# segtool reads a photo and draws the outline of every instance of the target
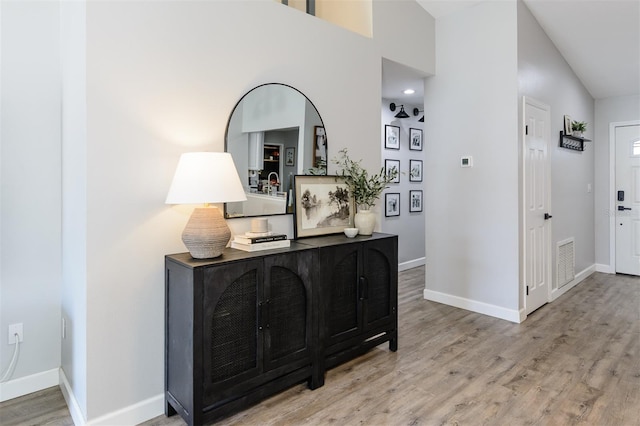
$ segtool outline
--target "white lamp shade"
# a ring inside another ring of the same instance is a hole
[[[166,204],[190,204],[236,202],[246,200],[246,196],[231,154],[222,152],[196,152],[192,153],[185,153],[181,155],[177,168],[166,199]]]

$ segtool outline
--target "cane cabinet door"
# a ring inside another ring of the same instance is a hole
[[[290,255],[270,256],[264,259],[264,299],[259,303],[265,340],[265,371],[286,365],[293,369],[300,364],[310,363],[313,343],[312,338],[313,310],[312,306],[313,270],[315,251],[309,250]]]
[[[364,246],[363,273],[363,313],[365,330],[385,325],[394,321],[397,302],[397,266],[392,263],[395,262],[394,245],[385,240],[369,241]]]
[[[205,405],[232,395],[251,378],[260,374],[263,355],[263,347],[259,330],[259,304],[263,271],[262,260],[251,260],[203,269],[203,284],[204,288],[202,329],[204,346],[201,354],[193,354],[202,356],[204,396]]]
[[[362,256],[361,244],[348,244],[339,246],[333,246],[320,249],[320,268],[319,273],[322,284],[323,323],[324,327],[324,347],[329,346],[360,334],[362,327],[361,305],[360,300],[361,296],[360,275]]]

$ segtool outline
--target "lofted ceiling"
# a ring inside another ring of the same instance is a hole
[[[526,5],[587,89],[595,99],[631,95],[640,95],[640,0],[523,0]],[[383,68],[382,97],[393,99],[406,99],[407,104],[421,104],[423,100],[423,85],[422,76],[417,72],[390,61],[384,61]],[[483,1],[507,1],[505,0],[416,0],[424,9],[437,19],[465,8],[472,7]],[[410,86],[416,88],[416,93],[407,97],[401,91]]]

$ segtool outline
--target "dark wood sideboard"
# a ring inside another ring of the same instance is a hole
[[[360,355],[373,347],[388,341],[390,350],[397,351],[397,235],[375,233],[350,239],[341,234],[292,241],[290,248],[251,252],[228,249],[217,259],[195,260],[187,253],[168,255],[165,260],[165,412],[168,416],[178,413],[191,426],[211,422],[247,407],[290,386],[306,381],[311,389],[323,386],[325,370]]]

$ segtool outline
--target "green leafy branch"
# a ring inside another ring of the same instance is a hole
[[[362,160],[354,161],[349,158],[347,149],[346,148],[339,151],[339,155],[331,161],[339,167],[339,175],[343,177],[347,186],[353,195],[357,205],[363,206],[365,208],[370,208],[380,196],[389,183],[396,179],[399,172],[395,167],[387,172],[382,167],[379,173],[370,175],[360,164]]]

